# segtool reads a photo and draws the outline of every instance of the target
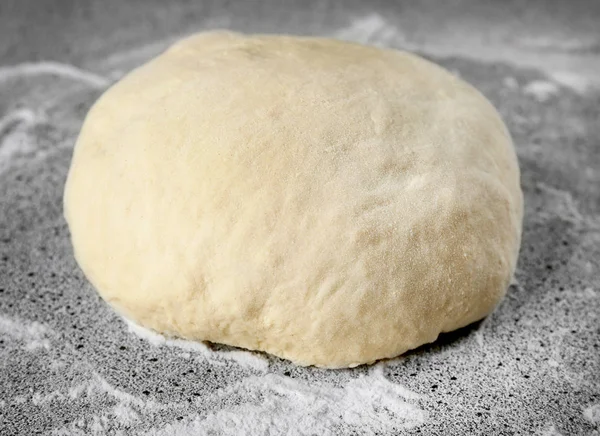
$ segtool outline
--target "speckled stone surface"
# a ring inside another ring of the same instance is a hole
[[[338,2],[330,1],[200,2],[184,1],[4,1],[0,5],[0,435],[50,434],[69,435],[372,434],[468,435],[477,434],[600,435],[600,1],[568,1]],[[526,208],[522,248],[516,278],[500,308],[483,322],[441,337],[436,343],[374,366],[336,371],[297,367],[283,360],[215,345],[205,346],[161,338],[127,325],[104,304],[82,275],[73,258],[61,198],[74,141],[88,108],[106,87],[125,72],[163,50],[173,39],[192,32],[217,27],[246,31],[326,35],[417,51],[473,83],[497,106],[512,132],[520,161]]]

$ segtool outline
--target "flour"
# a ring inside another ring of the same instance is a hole
[[[533,97],[537,100],[541,102],[545,102],[552,97],[558,94],[560,88],[554,83],[542,80],[537,80],[529,83],[522,89],[524,93]]]
[[[78,92],[83,88],[76,83],[74,87],[66,87],[61,86],[45,88],[44,97],[37,101],[31,101],[27,102],[28,107],[6,108],[7,112],[0,118],[0,175],[12,166],[28,164],[44,159],[48,155],[62,148],[71,147],[74,142],[73,138],[64,135],[70,131],[72,136],[78,131],[82,120],[72,117],[72,113],[65,112],[66,106],[63,98],[73,94],[73,88]],[[81,70],[71,65],[51,62],[21,64],[4,67],[0,67],[0,86],[11,87],[11,79],[18,79],[47,74],[77,82],[94,89],[103,89],[109,84],[108,80],[93,73]],[[46,140],[39,135],[39,126],[47,130],[60,131],[61,139],[53,143],[49,148]]]
[[[177,403],[162,404],[150,399],[142,399],[112,386],[97,373],[92,373],[91,378],[81,383],[71,387],[66,395],[57,391],[43,397],[46,401],[39,401],[39,394],[34,394],[32,402],[37,405],[52,401],[67,401],[71,403],[76,400],[82,400],[86,403],[96,404],[92,400],[100,400],[101,404],[103,399],[107,399],[116,404],[84,421],[78,420],[56,430],[51,434],[72,436],[80,434],[93,434],[103,435],[116,424],[127,426],[138,423],[142,417],[165,410],[180,409],[184,406]]]
[[[514,44],[531,49],[543,51],[550,51],[579,52],[587,52],[597,50],[599,47],[599,41],[591,38],[576,38],[564,39],[550,38],[546,36],[522,36],[512,41]]]
[[[600,230],[600,222],[594,217],[587,217],[582,214],[576,201],[571,193],[567,191],[555,188],[543,182],[538,182],[536,186],[547,194],[546,203],[547,204],[546,211],[538,213],[538,218],[547,219],[553,216],[557,216],[572,223],[577,229]]]
[[[32,127],[41,122],[42,118],[37,115],[31,110],[26,108],[22,108],[9,113],[0,120],[0,173],[6,171],[16,157],[31,153],[35,153],[35,147],[36,139],[32,136],[31,131]]]
[[[174,420],[161,427],[132,434],[156,436],[245,435],[267,434],[310,435],[316,434],[325,436],[355,432],[366,435],[393,433],[423,425],[427,420],[429,414],[417,405],[424,397],[388,380],[384,374],[384,364],[380,363],[371,367],[368,374],[350,379],[341,387],[319,379],[309,382],[272,373],[249,376],[197,399],[195,405],[199,408],[208,404],[230,404],[219,409],[214,408],[201,415],[194,414],[187,403],[161,403],[155,400],[133,395],[115,387],[94,371],[90,378],[70,388],[65,392],[57,391],[46,395],[34,394],[31,400],[37,406],[52,403],[82,401],[86,404],[114,404],[100,410],[84,420],[77,420],[53,431],[54,435],[72,436],[82,434],[99,435],[114,431],[115,425],[124,426],[139,425],[141,420],[166,412],[166,416],[185,416],[180,420]],[[154,343],[160,342],[154,337]]]
[[[379,14],[372,14],[359,19],[353,20],[349,26],[338,31],[333,35],[337,38],[345,40],[384,47],[397,44],[407,48],[409,44],[401,33],[399,29],[388,23]]]
[[[388,380],[384,374],[384,365],[380,363],[372,367],[367,375],[349,380],[344,386],[340,387],[321,381],[308,382],[272,373],[267,373],[268,363],[249,352],[241,351],[224,352],[211,350],[202,343],[170,339],[125,320],[130,331],[157,347],[168,346],[186,350],[200,355],[210,363],[223,364],[223,360],[233,360],[241,366],[259,370],[264,374],[247,377],[213,394],[217,398],[235,398],[238,405],[211,412],[205,416],[191,415],[181,421],[175,421],[160,429],[152,430],[145,434],[158,436],[175,435],[198,435],[219,434],[244,435],[265,434],[276,428],[279,433],[292,435],[317,434],[325,436],[336,434],[341,429],[358,429],[364,434],[373,434],[377,431],[391,432],[422,425],[427,419],[428,414],[416,405],[422,396]],[[199,405],[206,404],[207,398],[197,399]]]
[[[509,77],[505,77],[503,80],[503,85],[507,88],[511,90],[517,90],[519,87],[519,85],[517,81],[514,77],[510,76]]]
[[[472,38],[468,33],[460,34],[447,34],[445,38],[426,38],[413,42],[399,29],[376,12],[353,20],[349,25],[334,32],[332,36],[342,39],[375,45],[393,47],[440,57],[448,57],[459,56],[481,62],[505,62],[520,67],[535,68],[550,76],[555,82],[582,94],[591,86],[600,87],[600,77],[596,74],[600,66],[600,59],[583,56],[576,50],[563,50],[559,39],[545,40],[544,47],[558,47],[558,50],[548,51],[531,51],[536,46],[521,46],[511,41],[506,41],[501,38],[489,40],[484,44],[477,38]],[[591,43],[587,42],[576,46],[586,46]]]
[[[28,322],[15,318],[11,318],[4,315],[0,315],[0,336],[8,337],[10,339],[22,342],[23,348],[28,351],[34,351],[40,348],[49,349],[50,345],[49,337],[51,332],[47,327],[37,322]]]
[[[549,426],[544,429],[541,433],[536,433],[539,434],[542,436],[562,436],[562,434],[557,430],[553,424],[550,424]]]
[[[11,66],[0,67],[0,83],[1,83],[13,78],[21,78],[27,76],[34,76],[42,74],[54,75],[68,78],[84,82],[96,88],[102,89],[107,87],[110,83],[108,79],[92,72],[83,70],[72,65],[49,61],[43,61],[41,62],[24,63]]]
[[[128,327],[129,331],[146,340],[151,344],[158,347],[164,346],[173,347],[196,353],[213,364],[222,365],[227,361],[235,362],[242,367],[260,372],[266,372],[269,365],[267,360],[249,351],[214,351],[209,349],[204,343],[200,342],[171,338],[167,338],[157,333],[142,327],[125,318],[124,320]]]
[[[148,432],[151,436],[180,436],[217,434],[222,435],[246,435],[267,434],[275,428],[278,434],[327,436],[341,433],[348,434],[357,431],[363,435],[388,434],[416,427],[426,422],[428,414],[414,403],[423,397],[385,379],[382,363],[372,367],[368,375],[352,379],[342,388],[318,381],[310,383],[275,374],[249,377],[220,392],[220,396],[239,396],[242,400],[240,405],[215,411],[204,417],[190,417],[185,421],[172,423],[161,429]]]
[[[118,403],[113,409],[112,411],[116,420],[121,424],[129,426],[133,423],[138,422],[140,418],[140,414],[134,410],[131,406],[122,403]]]
[[[4,117],[0,119],[0,135],[14,126],[19,124],[32,125],[36,123],[37,117],[33,111],[25,108],[21,108],[9,113]]]
[[[593,424],[600,424],[600,404],[596,404],[588,407],[584,409],[583,414],[586,419]]]

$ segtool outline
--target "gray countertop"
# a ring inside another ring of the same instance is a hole
[[[293,435],[388,434],[458,435],[477,434],[600,435],[600,1],[513,1],[393,2],[275,1],[256,2],[130,1],[3,1],[0,5],[0,435],[102,435],[106,434],[151,435],[289,434]],[[73,259],[67,226],[62,216],[62,193],[74,141],[88,108],[108,85],[185,34],[211,28],[227,28],[244,31],[324,35],[413,50],[443,65],[479,88],[499,109],[513,135],[521,165],[526,208],[523,241],[515,283],[498,309],[483,322],[441,337],[436,343],[374,366],[335,371],[300,367],[276,358],[226,347],[169,340],[127,324],[106,306],[84,278]]]

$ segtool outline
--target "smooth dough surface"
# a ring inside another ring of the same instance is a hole
[[[130,73],[106,92],[89,111],[77,143],[65,190],[65,210],[77,261],[98,292],[117,311],[141,325],[169,335],[265,351],[303,365],[347,367],[395,356],[436,339],[438,334],[465,326],[489,314],[504,295],[515,268],[520,242],[523,205],[518,164],[510,136],[493,106],[474,88],[434,64],[412,54],[326,39],[213,32],[195,35],[177,43],[160,56]]]

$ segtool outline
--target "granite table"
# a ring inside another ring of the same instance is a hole
[[[450,2],[222,1],[62,1],[4,0],[0,5],[0,435],[304,435],[473,434],[600,435],[600,1],[492,1],[458,0]],[[126,323],[107,307],[84,278],[73,258],[68,229],[62,215],[62,192],[74,142],[88,108],[111,83],[185,34],[213,28],[330,36],[414,51],[444,66],[478,87],[499,109],[513,135],[521,165],[526,206],[523,240],[516,280],[498,309],[482,322],[442,337],[436,342],[389,361],[348,370],[302,368],[273,357],[222,346],[167,339]]]

